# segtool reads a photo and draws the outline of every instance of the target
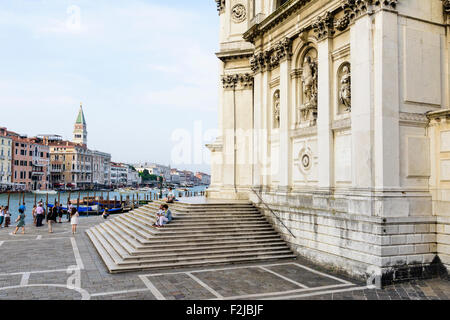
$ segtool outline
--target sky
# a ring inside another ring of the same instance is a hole
[[[143,162],[154,162],[191,170],[209,171],[209,152],[203,145],[214,140],[218,123],[217,106],[218,102],[219,62],[214,53],[218,51],[219,20],[215,1],[203,0],[1,0],[0,8],[0,125],[16,132],[30,136],[41,134],[57,134],[72,140],[74,122],[82,102],[88,128],[88,148],[111,153],[113,161],[130,163]]]

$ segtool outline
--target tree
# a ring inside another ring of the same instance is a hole
[[[146,168],[144,171],[139,173],[139,176],[142,178],[143,182],[146,181],[155,181],[157,180],[157,176],[149,173],[149,172]]]

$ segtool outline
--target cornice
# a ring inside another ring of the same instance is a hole
[[[284,4],[275,11],[261,22],[254,25],[248,30],[244,33],[243,37],[246,41],[254,43],[255,38],[262,34],[263,34],[274,27],[279,24],[290,16],[299,9],[303,7],[314,0],[290,0]]]
[[[437,111],[429,112],[426,114],[426,118],[427,118],[430,120],[437,120],[445,118],[446,119],[450,119],[450,109],[444,109]]]
[[[230,60],[239,59],[247,59],[251,57],[253,55],[254,51],[253,49],[250,49],[246,50],[237,50],[223,51],[216,53],[216,55],[221,61],[225,62]]]

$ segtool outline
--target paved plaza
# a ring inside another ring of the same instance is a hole
[[[330,272],[301,259],[264,263],[241,265],[234,265],[176,270],[148,271],[120,274],[109,274],[105,266],[85,233],[86,228],[103,221],[101,217],[82,218],[76,236],[72,236],[69,223],[57,224],[54,229],[54,234],[48,234],[46,226],[38,229],[33,226],[27,226],[26,234],[12,235],[13,227],[0,229],[0,250],[2,258],[0,262],[0,299],[23,300],[33,299],[96,300],[124,299],[129,300],[244,300],[248,299],[291,300],[319,299],[332,300],[444,300],[450,299],[450,282],[445,279],[436,279],[393,285],[382,290],[370,289],[363,283]]]

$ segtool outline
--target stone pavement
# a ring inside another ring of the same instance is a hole
[[[17,300],[46,299],[137,300],[202,300],[213,299],[236,300],[240,299],[299,300],[445,300],[450,299],[450,281],[446,279],[436,279],[400,284],[387,287],[382,290],[369,289],[364,283],[331,272],[299,258],[295,260],[285,260],[271,263],[243,264],[177,270],[149,271],[110,275],[84,231],[90,226],[103,222],[101,217],[81,218],[77,234],[72,237],[70,223],[56,224],[54,228],[55,234],[47,234],[47,227],[37,228],[28,225],[26,235],[12,235],[13,227],[0,229],[0,299]]]

